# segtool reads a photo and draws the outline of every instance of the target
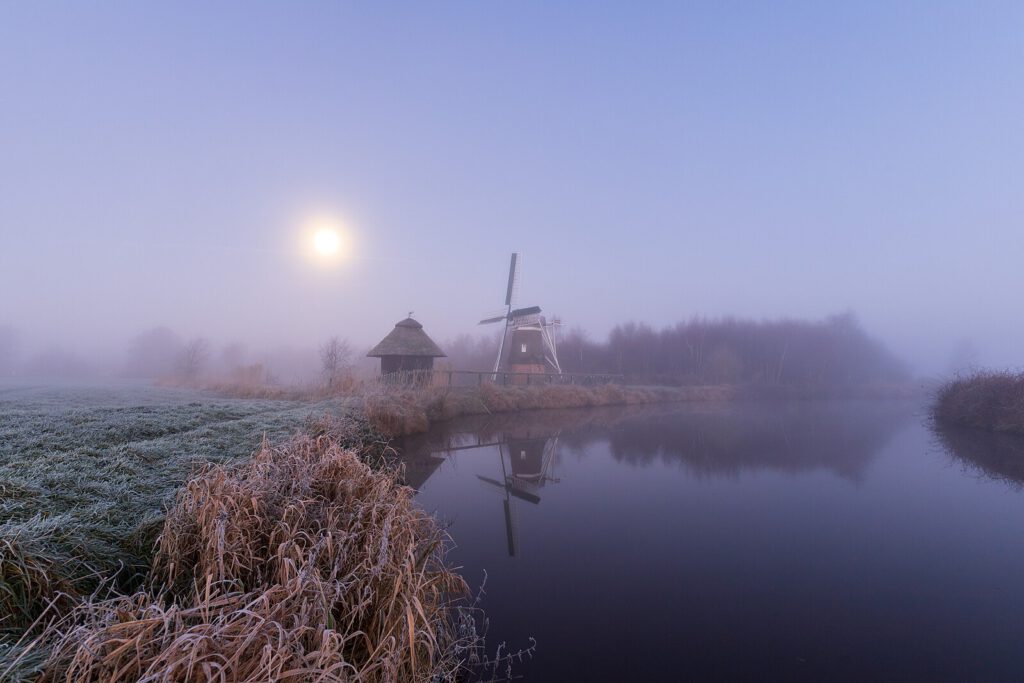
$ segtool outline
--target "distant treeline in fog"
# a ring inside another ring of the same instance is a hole
[[[821,321],[780,320],[756,321],[731,318],[713,319],[695,318],[660,330],[639,322],[617,325],[603,341],[594,340],[578,328],[562,334],[557,347],[563,372],[620,373],[632,382],[672,384],[741,383],[775,386],[833,387],[904,382],[910,376],[905,364],[881,343],[866,334],[852,314],[840,314]],[[452,368],[484,370],[493,366],[498,338],[463,336],[449,342],[445,349]]]
[[[604,341],[591,339],[581,328],[561,332],[558,347],[562,369],[567,372],[623,374],[632,383],[683,384],[744,384],[785,387],[842,387],[905,382],[909,376],[906,366],[877,340],[866,334],[852,314],[841,314],[818,321],[783,320],[757,321],[729,318],[713,319],[695,318],[660,330],[639,322],[615,326]],[[183,338],[165,326],[148,329],[127,340],[123,349],[101,363],[84,361],[73,349],[53,348],[27,353],[20,348],[17,330],[0,325],[0,375],[71,377],[102,373],[133,377],[196,379],[215,377],[244,383],[289,384],[324,380],[329,383],[338,376],[371,376],[377,374],[377,363],[340,337],[316,341],[315,345],[255,352],[239,342],[215,345],[201,337]],[[448,356],[438,361],[439,369],[486,370],[494,367],[500,335],[462,335],[439,343]]]
[[[274,349],[254,350],[239,342],[215,343],[204,337],[183,337],[168,327],[160,326],[145,330],[127,339],[120,348],[114,347],[103,353],[84,353],[70,341],[40,348],[25,344],[17,329],[9,325],[0,325],[0,377],[15,377],[65,379],[107,377],[195,380],[201,378],[215,378],[256,383],[291,383],[306,382],[318,379],[322,371],[318,347],[279,347]]]
[[[866,334],[852,314],[841,314],[819,321],[782,320],[756,321],[729,318],[717,319],[693,319],[658,331],[644,324],[631,323],[615,327],[604,342],[591,341],[582,332],[572,331],[559,343],[559,356],[563,370],[571,372],[616,372],[638,381],[665,383],[749,383],[782,386],[845,386],[906,381],[909,376],[908,368],[881,343]]]

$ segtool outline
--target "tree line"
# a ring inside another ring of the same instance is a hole
[[[864,331],[853,314],[832,315],[821,321],[781,320],[758,321],[729,318],[716,319],[696,318],[659,330],[641,323],[629,323],[616,326],[604,342],[592,341],[580,330],[572,330],[559,344],[559,358],[564,372],[613,372],[638,381],[676,384],[691,383],[748,383],[775,386],[809,386],[834,387],[907,381],[909,374],[906,365],[882,344]]]
[[[631,382],[669,384],[741,383],[772,386],[833,387],[904,382],[910,377],[906,365],[880,342],[866,333],[853,314],[845,313],[817,321],[783,319],[759,321],[730,318],[695,318],[660,329],[636,321],[615,326],[604,340],[594,340],[578,327],[562,335],[557,346],[560,363],[564,372],[622,374]],[[448,356],[444,364],[455,369],[482,370],[493,368],[499,337],[462,335],[442,345]]]

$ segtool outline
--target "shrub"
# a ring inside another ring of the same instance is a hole
[[[985,372],[963,377],[958,377],[948,382],[938,390],[931,412],[936,420],[948,424],[953,424],[994,431],[1024,433],[1024,373],[998,372]]]

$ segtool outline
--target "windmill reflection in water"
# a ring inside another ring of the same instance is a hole
[[[473,436],[471,443],[459,443],[433,450],[406,463],[406,483],[418,490],[448,456],[460,452],[491,448],[497,448],[500,466],[494,477],[476,475],[481,484],[503,499],[503,504],[508,553],[511,558],[518,554],[518,530],[515,508],[517,501],[535,506],[541,502],[540,490],[548,483],[556,483],[560,480],[552,475],[553,462],[558,443],[558,433],[547,435],[538,433],[526,427],[519,427],[491,435],[485,439]]]

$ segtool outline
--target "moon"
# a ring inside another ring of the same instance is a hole
[[[314,248],[320,255],[327,256],[331,256],[339,252],[341,240],[337,231],[330,228],[321,228],[314,233],[313,240]]]

